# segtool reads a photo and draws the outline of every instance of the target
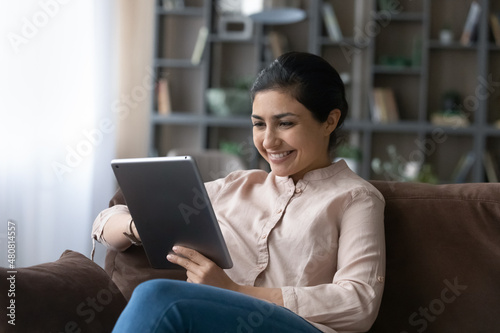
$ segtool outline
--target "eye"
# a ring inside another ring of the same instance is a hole
[[[253,122],[253,127],[260,128],[265,127],[265,123],[263,122],[255,122],[254,124]]]
[[[279,123],[280,127],[290,127],[294,125],[294,124],[295,123],[291,122],[284,121]]]

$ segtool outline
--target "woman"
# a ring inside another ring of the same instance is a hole
[[[259,74],[251,90],[253,107],[253,141],[259,152],[269,163],[272,171],[252,170],[233,172],[225,178],[207,183],[206,187],[234,263],[233,269],[223,270],[195,250],[177,246],[166,259],[187,269],[187,281],[154,280],[138,285],[115,327],[116,332],[349,332],[368,330],[376,318],[383,291],[385,268],[385,251],[383,221],[384,199],[375,188],[348,169],[344,161],[332,163],[330,153],[337,143],[337,131],[342,125],[348,111],[343,84],[336,70],[320,57],[306,53],[291,52],[281,56]],[[95,221],[94,237],[119,250],[125,250],[138,236],[126,206],[105,210]]]

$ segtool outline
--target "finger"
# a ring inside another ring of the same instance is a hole
[[[167,255],[167,259],[171,262],[176,264],[186,269],[188,276],[192,283],[200,283],[196,281],[198,281],[198,277],[203,276],[204,269],[199,265],[187,258],[186,257],[174,254],[170,253],[172,254]]]
[[[199,265],[206,264],[204,263],[210,262],[210,260],[195,250],[186,247],[180,246],[173,246],[173,251],[177,254],[181,256],[183,256],[193,262]]]

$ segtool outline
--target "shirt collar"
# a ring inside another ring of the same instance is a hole
[[[337,162],[335,162],[325,168],[321,168],[313,170],[308,172],[304,175],[303,179],[299,180],[299,182],[304,181],[308,182],[309,181],[321,180],[324,179],[329,178],[340,172],[348,167],[344,160],[340,160]],[[279,183],[283,183],[287,182],[292,179],[288,176],[275,176],[276,181]]]

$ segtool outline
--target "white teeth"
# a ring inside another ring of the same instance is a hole
[[[285,152],[277,154],[270,154],[271,158],[276,159],[282,158],[290,154],[291,152],[289,151],[287,152]]]

